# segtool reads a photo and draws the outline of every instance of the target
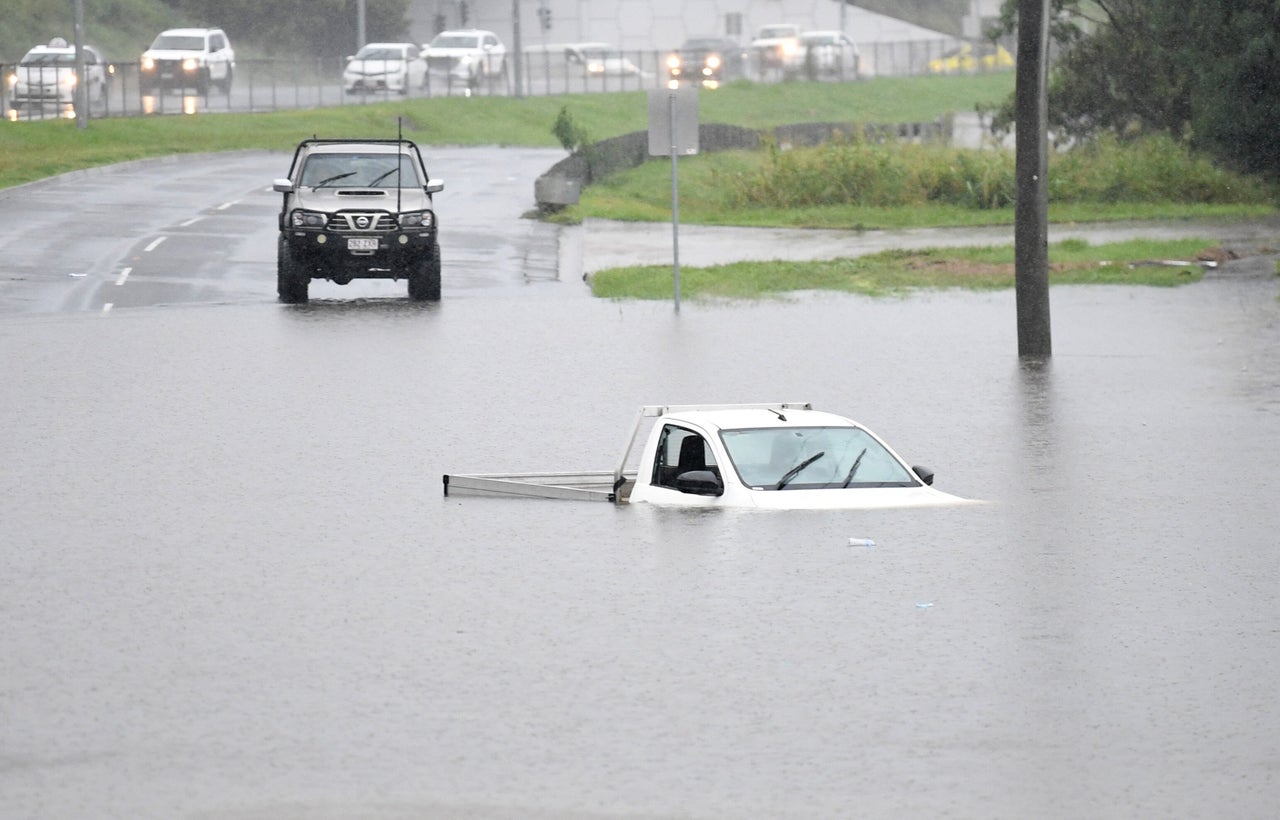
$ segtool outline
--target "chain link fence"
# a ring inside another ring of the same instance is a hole
[[[357,88],[344,74],[348,61],[320,58],[309,60],[237,59],[232,77],[220,82],[194,77],[157,89],[147,87],[138,62],[106,62],[84,72],[89,118],[228,112],[257,112],[363,104],[395,99],[452,96],[533,96],[624,92],[668,87],[668,51],[613,51],[598,59],[582,47],[571,45],[534,47],[523,52],[519,64],[509,57],[474,80],[459,79],[447,64],[406,65],[413,79],[403,91],[384,88]],[[716,78],[720,82],[743,80],[765,83],[799,81],[856,82],[880,77],[1009,69],[1005,66],[950,66],[946,61],[955,41],[940,40],[864,45],[859,51],[812,55],[787,67],[770,65],[743,52],[742,68]],[[80,81],[74,72],[0,63],[0,109],[8,121],[75,117],[76,83]]]

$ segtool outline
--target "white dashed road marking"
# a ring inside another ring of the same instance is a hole
[[[126,267],[121,270],[115,283],[118,286],[122,286],[127,279],[132,269],[131,267]]]
[[[161,236],[154,240],[144,248],[144,252],[151,252],[162,243],[164,242],[167,237]]]

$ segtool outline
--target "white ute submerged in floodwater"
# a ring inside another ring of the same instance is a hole
[[[813,409],[810,403],[643,406],[617,466],[613,472],[489,474],[444,474],[444,495],[465,491],[474,494],[647,503],[668,506],[785,509],[870,509],[964,504],[970,501],[932,488],[933,472],[909,465],[870,430],[847,418]],[[626,469],[641,427],[649,418],[654,421],[635,470]]]

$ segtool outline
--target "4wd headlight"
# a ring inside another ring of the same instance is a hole
[[[142,71],[151,71],[155,70],[156,64],[154,58],[148,56],[141,59],[141,67]]]
[[[322,228],[326,226],[328,219],[326,214],[319,212],[315,212],[298,209],[291,212],[290,219],[290,224],[296,228]]]
[[[400,215],[400,224],[402,228],[430,228],[434,223],[434,214],[430,211],[404,213]]]
[[[196,71],[199,67],[199,61],[195,58],[185,58],[182,62],[182,69],[186,72],[191,72]]]

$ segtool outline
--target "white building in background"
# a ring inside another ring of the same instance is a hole
[[[899,73],[884,62],[897,62],[887,54],[927,51],[933,55],[960,42],[953,36],[832,0],[410,0],[411,39],[425,43],[441,28],[475,27],[494,31],[510,49],[515,44],[514,16],[518,8],[521,44],[525,48],[575,42],[608,42],[626,51],[664,52],[674,48],[689,37],[703,35],[727,36],[746,46],[760,27],[775,23],[796,23],[804,29],[844,29],[862,48],[865,55],[880,53],[878,73]],[[965,23],[965,30],[981,31],[979,20],[998,15],[1000,0],[971,0],[971,12]],[[545,29],[540,24],[539,7],[549,8],[550,27]]]

